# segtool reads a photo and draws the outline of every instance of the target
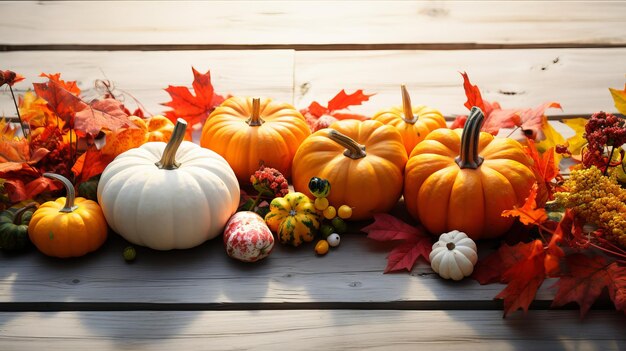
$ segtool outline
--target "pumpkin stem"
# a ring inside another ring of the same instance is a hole
[[[404,115],[402,118],[405,123],[414,124],[417,122],[419,116],[413,114],[412,106],[410,96],[407,89],[405,85],[401,85],[402,98],[403,114]]]
[[[476,169],[483,163],[483,157],[479,156],[478,151],[478,147],[481,127],[484,119],[484,115],[480,108],[474,106],[471,110],[462,133],[460,154],[455,160],[461,169],[465,168]]]
[[[446,244],[446,248],[449,250],[454,250],[456,246],[453,242],[450,242]]]
[[[264,122],[264,121],[260,116],[260,98],[253,98],[252,105],[252,114],[248,120],[245,122],[250,126],[261,126]]]
[[[328,137],[335,142],[346,148],[344,155],[350,158],[355,159],[363,158],[367,155],[365,151],[365,146],[359,144],[355,141],[349,137],[335,130],[329,130]]]
[[[65,204],[63,208],[58,211],[61,212],[68,213],[72,212],[78,208],[78,206],[74,205],[75,197],[75,190],[73,185],[68,179],[61,175],[53,173],[44,173],[43,176],[49,178],[57,180],[62,182],[66,190],[66,200]]]
[[[33,202],[32,202],[16,211],[14,215],[15,216],[13,222],[14,225],[20,225],[22,221],[23,214],[30,209],[33,209],[37,207],[37,203]]]
[[[184,119],[178,118],[170,139],[167,144],[164,150],[160,161],[154,164],[159,168],[169,170],[177,169],[180,165],[180,163],[176,162],[175,157],[177,151],[184,138],[186,129],[187,127],[187,123]]]

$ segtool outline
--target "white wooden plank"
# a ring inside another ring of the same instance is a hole
[[[171,304],[175,303],[208,304],[317,303],[329,306],[342,306],[346,303],[389,303],[412,307],[441,307],[441,301],[458,302],[456,306],[472,306],[499,308],[500,303],[492,300],[505,286],[496,284],[482,286],[470,279],[459,282],[445,281],[432,272],[429,265],[423,261],[410,273],[383,274],[387,254],[394,245],[381,244],[366,238],[364,233],[343,235],[341,246],[322,257],[316,257],[312,244],[294,248],[278,245],[268,259],[255,264],[245,264],[227,257],[221,241],[217,239],[190,250],[160,252],[138,247],[137,262],[127,265],[121,255],[126,242],[118,236],[112,236],[99,251],[82,258],[66,260],[48,258],[35,251],[22,255],[0,254],[0,303],[10,304],[15,303],[105,303],[114,305],[120,303],[140,304],[145,303]],[[554,291],[547,288],[553,283],[546,282],[536,298],[541,301],[551,301]]]
[[[148,312],[96,312],[0,313],[0,342],[4,351],[21,350],[174,350],[281,350],[415,350],[419,349],[436,350],[462,349],[467,350],[622,350],[626,345],[623,329],[624,316],[613,312],[594,311],[581,323],[575,311],[531,311],[527,316],[515,315],[503,320],[499,311],[432,311],[298,310],[294,311]]]
[[[322,1],[239,1],[235,2],[219,1],[204,2],[184,1],[130,1],[48,2],[39,1],[19,2],[0,2],[0,12],[4,14],[0,27],[0,44],[273,44],[396,44],[431,43],[544,44],[548,43],[573,44],[626,44],[626,4],[622,2],[599,1],[589,2],[563,1],[554,2],[430,1]]]
[[[324,104],[343,88],[350,92],[364,88],[366,93],[376,93],[369,101],[350,109],[357,112],[370,115],[381,109],[401,103],[400,84],[406,84],[415,104],[425,104],[439,109],[446,115],[467,114],[467,109],[463,105],[466,100],[463,88],[463,80],[459,72],[467,72],[473,84],[480,86],[484,100],[497,101],[505,108],[533,107],[548,101],[559,101],[564,111],[552,109],[547,111],[549,115],[589,114],[601,110],[616,112],[608,87],[623,88],[626,69],[626,49],[537,49],[531,50],[420,51],[318,51],[296,52],[295,101],[298,106],[307,106],[312,101],[316,100]]]
[[[210,69],[213,85],[216,92],[223,95],[230,94],[264,96],[287,102],[292,102],[293,82],[293,50],[264,50],[244,51],[167,51],[145,52],[138,51],[104,52],[46,52],[42,51],[28,52],[8,52],[0,53],[1,69],[9,69],[25,76],[26,80],[15,85],[14,89],[18,94],[32,88],[32,82],[42,82],[46,80],[39,77],[40,73],[62,73],[62,78],[68,80],[77,80],[86,100],[99,95],[94,86],[95,81],[106,79],[112,82],[117,89],[116,94],[129,93],[123,96],[131,111],[137,106],[131,95],[143,104],[149,112],[156,115],[170,109],[159,104],[171,101],[169,94],[164,90],[169,85],[191,86],[193,79],[192,66],[202,73]],[[0,92],[0,116],[15,116],[16,112],[8,90],[4,86]]]

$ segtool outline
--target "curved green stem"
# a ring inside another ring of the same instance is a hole
[[[480,108],[474,106],[471,110],[462,133],[460,154],[455,160],[461,169],[465,168],[476,169],[483,163],[483,158],[478,153],[478,147],[481,127],[484,119],[484,115]]]
[[[335,130],[329,130],[328,137],[335,142],[346,148],[344,155],[350,158],[355,159],[363,158],[367,155],[365,151],[365,146],[359,144],[355,141],[349,137]]]
[[[187,123],[184,119],[178,118],[170,139],[167,144],[163,152],[161,159],[155,164],[158,168],[163,169],[170,170],[177,169],[180,165],[180,163],[176,162],[175,157],[178,149],[180,145],[184,139],[185,133],[187,127]]]
[[[72,212],[79,207],[74,205],[75,197],[75,190],[73,184],[66,178],[58,174],[52,173],[44,173],[43,176],[49,178],[57,180],[62,182],[66,190],[66,201],[64,207],[58,212],[63,212],[67,213]]]
[[[24,213],[30,209],[33,209],[37,207],[37,204],[34,202],[32,202],[16,211],[14,215],[15,216],[13,222],[14,225],[19,225],[21,224]]]

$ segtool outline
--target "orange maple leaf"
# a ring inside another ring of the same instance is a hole
[[[64,89],[74,95],[79,96],[81,92],[81,90],[78,86],[76,81],[66,81],[60,78],[61,74],[60,73],[50,74],[45,73],[41,73],[39,77],[44,77],[58,84]]]
[[[71,126],[73,125],[73,120],[75,113],[84,109],[87,105],[76,95],[64,87],[64,85],[53,80],[50,80],[46,83],[33,83],[34,88],[37,95],[47,101],[47,107]]]
[[[532,187],[530,192],[523,206],[521,207],[514,206],[514,209],[510,210],[503,211],[502,216],[509,217],[519,217],[520,222],[526,225],[534,224],[537,225],[544,223],[548,218],[547,214],[544,208],[537,208],[536,198],[538,189],[537,182]]]
[[[351,106],[361,105],[364,102],[369,100],[369,98],[376,94],[364,95],[362,88],[351,94],[347,94],[343,88],[339,93],[328,102],[326,107],[314,100],[307,108],[300,111],[305,117],[307,123],[312,131],[316,131],[327,127],[335,121],[349,119],[366,120],[367,117],[359,114],[340,112],[339,111],[348,109]]]
[[[172,108],[173,110],[165,112],[166,117],[176,124],[176,118],[182,118],[186,120],[190,126],[200,123],[203,124],[210,113],[220,104],[226,99],[222,96],[215,93],[211,81],[210,71],[204,74],[199,73],[196,69],[192,67],[192,71],[194,76],[194,80],[192,84],[195,95],[195,97],[186,86],[169,86],[165,90],[170,94],[172,101],[161,104]],[[191,127],[187,130],[191,133]]]

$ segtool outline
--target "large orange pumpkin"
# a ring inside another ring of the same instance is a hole
[[[435,234],[457,230],[464,232],[472,239],[492,238],[504,234],[512,225],[513,219],[501,216],[503,211],[512,209],[516,205],[522,205],[536,179],[531,168],[532,160],[525,154],[522,144],[510,138],[496,138],[489,133],[479,132],[484,117],[479,108],[473,108],[463,130],[438,129],[432,132],[412,151],[405,170],[404,201],[409,212],[431,232]]]
[[[231,97],[225,101],[211,113],[204,125],[200,141],[201,146],[212,150],[224,157],[234,171],[240,183],[248,183],[251,175],[258,169],[261,163],[268,167],[273,167],[288,177],[290,177],[293,158],[302,141],[311,134],[302,114],[289,104],[274,102],[270,99],[259,99],[236,97]]]
[[[402,136],[407,154],[410,154],[415,146],[421,141],[432,131],[439,128],[447,128],[445,119],[440,111],[423,105],[417,106],[412,106],[409,94],[405,86],[401,85],[402,97],[402,106],[398,106],[388,109],[380,111],[373,116],[372,119],[391,125],[397,128]]]
[[[325,178],[331,182],[331,189],[327,198],[332,205],[347,205],[353,208],[352,220],[370,219],[375,213],[388,212],[397,202],[402,193],[403,171],[408,158],[399,132],[393,127],[374,121],[343,120],[334,123],[328,128],[317,131],[303,142],[295,156],[292,170],[293,184],[296,191],[302,192],[312,197],[308,187],[311,177]]]

